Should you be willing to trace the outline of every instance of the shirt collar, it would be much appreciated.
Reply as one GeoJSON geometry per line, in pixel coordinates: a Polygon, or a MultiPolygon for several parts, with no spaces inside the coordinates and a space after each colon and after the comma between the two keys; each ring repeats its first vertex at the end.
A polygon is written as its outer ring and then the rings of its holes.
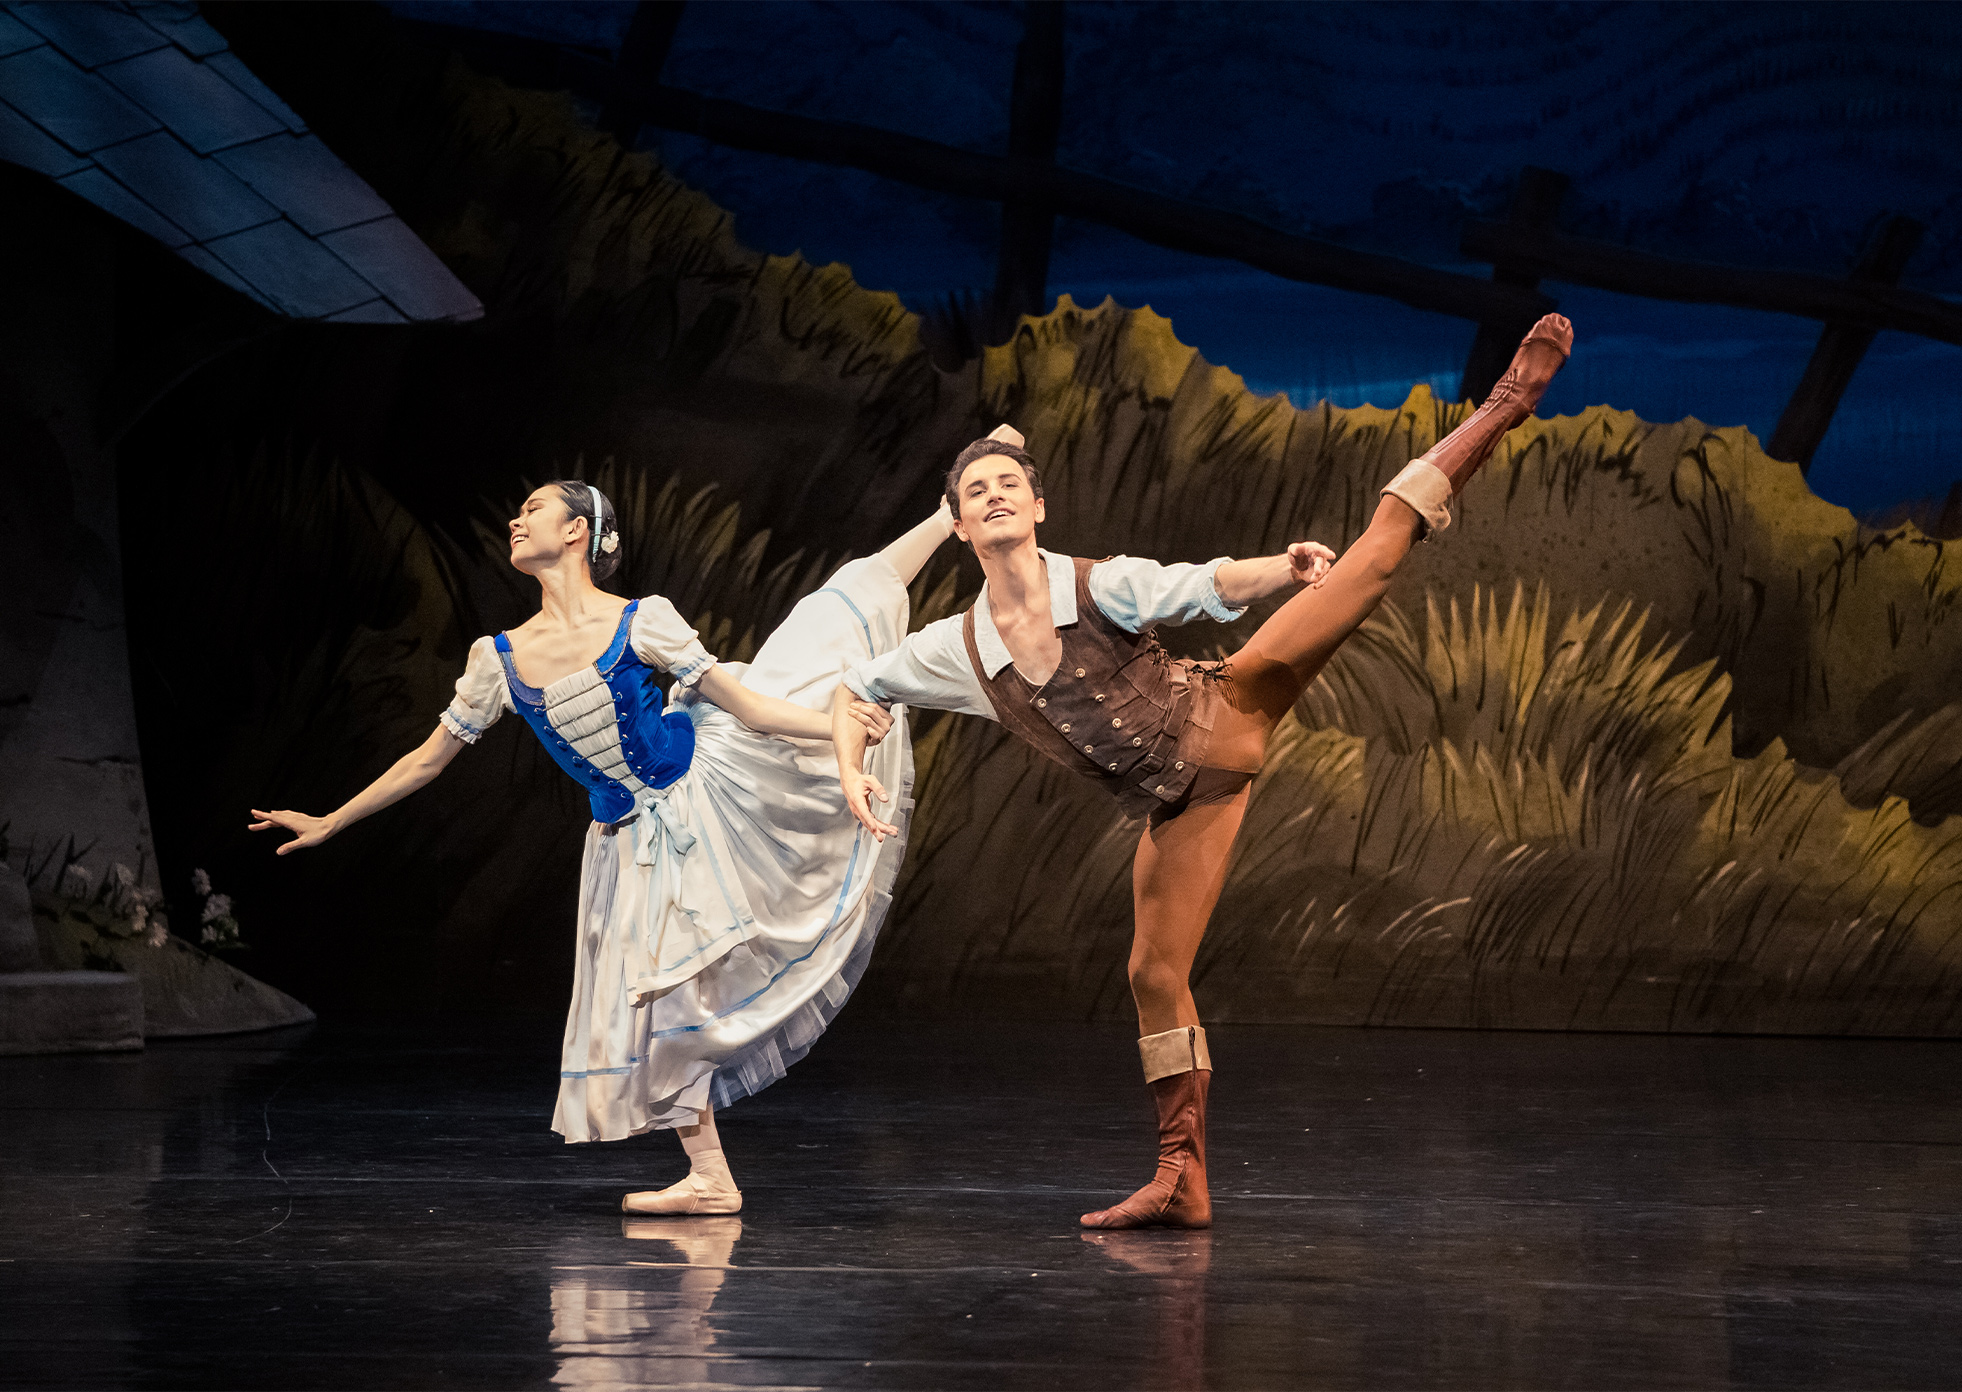
{"type": "MultiPolygon", "coordinates": [[[[1077,621],[1074,565],[1071,558],[1038,549],[1046,567],[1053,623],[1059,628],[1072,625],[1077,621]]],[[[974,608],[977,648],[986,677],[991,680],[1013,660],[999,635],[990,611],[988,586],[985,581],[974,608]]]]}

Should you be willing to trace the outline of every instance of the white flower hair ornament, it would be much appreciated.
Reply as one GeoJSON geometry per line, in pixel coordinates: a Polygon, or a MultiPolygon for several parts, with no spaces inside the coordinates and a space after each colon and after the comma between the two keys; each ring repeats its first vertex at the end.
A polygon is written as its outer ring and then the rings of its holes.
{"type": "Polygon", "coordinates": [[[596,562],[602,553],[611,554],[618,550],[619,542],[617,526],[601,532],[607,505],[603,495],[597,488],[589,483],[588,487],[593,509],[593,517],[589,528],[592,539],[588,563],[596,562]]]}

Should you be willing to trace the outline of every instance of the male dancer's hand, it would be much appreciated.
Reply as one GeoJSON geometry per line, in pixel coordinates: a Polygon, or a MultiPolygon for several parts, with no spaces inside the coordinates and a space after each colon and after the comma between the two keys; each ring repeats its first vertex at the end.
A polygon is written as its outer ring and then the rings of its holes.
{"type": "Polygon", "coordinates": [[[848,707],[849,716],[866,729],[865,743],[869,748],[882,742],[893,726],[894,722],[892,715],[883,707],[875,703],[853,700],[848,707]]]}
{"type": "Polygon", "coordinates": [[[1288,547],[1287,556],[1291,578],[1297,583],[1318,589],[1336,559],[1336,552],[1321,543],[1306,541],[1293,543],[1288,547]]]}
{"type": "Polygon", "coordinates": [[[871,809],[871,799],[875,797],[882,802],[891,802],[890,796],[877,779],[863,770],[863,759],[868,733],[864,718],[856,715],[852,707],[861,703],[849,687],[842,683],[834,693],[832,712],[833,741],[838,763],[840,783],[850,809],[857,820],[882,842],[887,835],[898,835],[899,828],[878,818],[871,809]]]}
{"type": "Polygon", "coordinates": [[[842,770],[840,780],[848,805],[858,821],[882,842],[889,835],[898,835],[899,828],[878,818],[871,809],[871,798],[875,797],[881,802],[890,802],[890,796],[876,778],[861,770],[842,770]]]}

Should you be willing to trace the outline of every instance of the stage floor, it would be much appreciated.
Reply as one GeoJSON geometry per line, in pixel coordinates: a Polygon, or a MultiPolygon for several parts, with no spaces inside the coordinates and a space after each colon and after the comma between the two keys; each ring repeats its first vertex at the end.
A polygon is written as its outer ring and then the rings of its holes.
{"type": "Polygon", "coordinates": [[[1950,1044],[1494,1034],[1248,1027],[1214,1030],[1213,1230],[1084,1236],[1074,1220],[1148,1177],[1154,1138],[1126,1032],[1093,1027],[895,1024],[852,1013],[783,1084],[729,1112],[722,1131],[748,1205],[740,1217],[621,1221],[619,1194],[680,1176],[672,1137],[568,1148],[549,1133],[557,1029],[542,1022],[349,1026],[153,1046],[141,1055],[0,1059],[0,1386],[44,1388],[836,1387],[847,1388],[1954,1388],[1962,1376],[1962,1046],[1950,1044]]]}

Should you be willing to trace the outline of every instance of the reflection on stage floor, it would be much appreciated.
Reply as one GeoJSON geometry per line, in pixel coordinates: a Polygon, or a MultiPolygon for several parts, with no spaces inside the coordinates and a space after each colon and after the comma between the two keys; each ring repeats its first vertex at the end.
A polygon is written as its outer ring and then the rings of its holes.
{"type": "Polygon", "coordinates": [[[143,1054],[0,1059],[0,1387],[659,1387],[1016,1388],[1531,1387],[1953,1387],[1962,1356],[1962,1117],[1952,1102],[1957,1044],[1252,1028],[1217,1028],[1211,1150],[1217,1225],[1208,1232],[1082,1233],[1074,1219],[1146,1178],[1153,1154],[1146,1099],[1124,1031],[1088,1026],[926,1026],[848,1015],[784,1083],[728,1112],[721,1128],[747,1203],[735,1217],[621,1218],[619,1195],[678,1179],[683,1167],[671,1136],[567,1148],[547,1132],[557,1062],[550,1022],[351,1025],[153,1046],[143,1054]]]}
{"type": "Polygon", "coordinates": [[[649,1254],[612,1264],[556,1264],[552,1279],[552,1347],[559,1360],[553,1383],[558,1386],[588,1388],[713,1385],[717,1380],[717,1335],[711,1316],[743,1228],[740,1216],[729,1215],[676,1218],[621,1218],[621,1236],[668,1248],[666,1261],[649,1254]]]}

